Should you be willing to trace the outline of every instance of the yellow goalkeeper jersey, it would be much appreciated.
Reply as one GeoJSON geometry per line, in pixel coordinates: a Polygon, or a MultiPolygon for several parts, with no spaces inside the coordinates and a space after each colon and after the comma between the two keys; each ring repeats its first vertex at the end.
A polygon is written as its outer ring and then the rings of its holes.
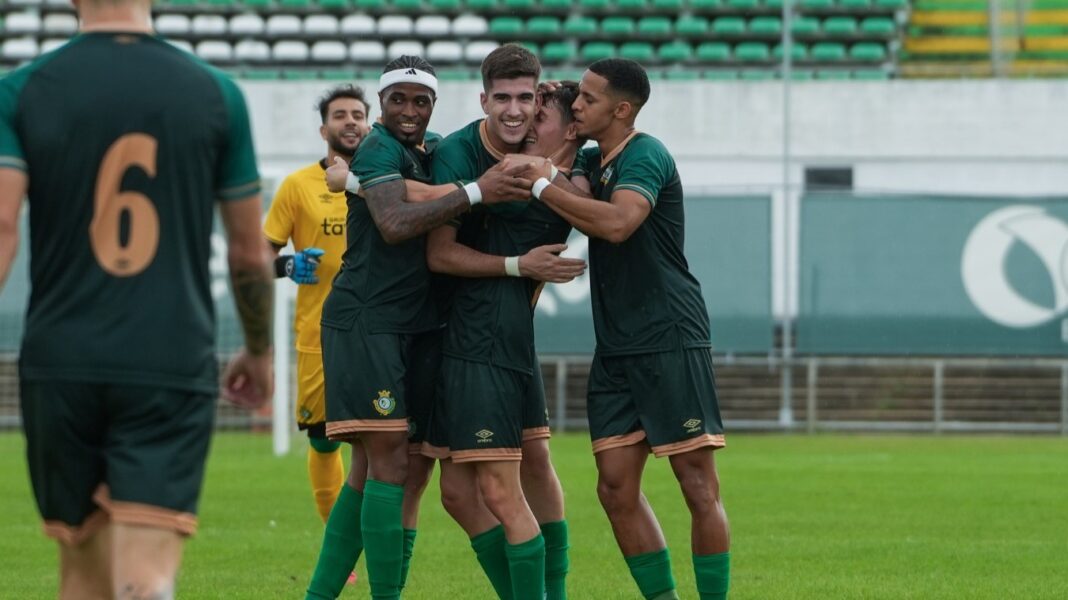
{"type": "Polygon", "coordinates": [[[345,231],[347,211],[345,192],[331,194],[326,185],[323,164],[318,162],[294,172],[283,181],[273,199],[263,229],[267,238],[274,244],[285,245],[290,238],[296,251],[316,247],[325,250],[316,273],[319,283],[298,286],[294,324],[297,351],[321,354],[320,322],[323,303],[330,291],[333,279],[340,268],[342,255],[347,247],[345,231]]]}

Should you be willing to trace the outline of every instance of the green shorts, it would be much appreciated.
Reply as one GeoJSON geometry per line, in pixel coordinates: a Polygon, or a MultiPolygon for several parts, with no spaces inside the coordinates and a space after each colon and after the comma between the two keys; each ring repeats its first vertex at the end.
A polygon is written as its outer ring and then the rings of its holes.
{"type": "Polygon", "coordinates": [[[595,354],[589,379],[587,410],[594,453],[647,441],[655,455],[659,457],[682,453],[705,446],[717,448],[725,446],[710,349],[699,348],[648,354],[606,357],[595,354]]]}
{"type": "Polygon", "coordinates": [[[108,521],[173,530],[191,536],[197,529],[196,513],[215,416],[215,397],[203,393],[130,385],[33,381],[23,380],[20,384],[20,400],[31,482],[46,534],[66,544],[79,544],[108,521]]]}
{"type": "Polygon", "coordinates": [[[428,434],[430,430],[433,410],[437,404],[439,389],[442,354],[443,329],[415,335],[412,344],[410,366],[407,378],[409,382],[409,421],[408,426],[410,454],[424,454],[424,442],[428,442],[428,434]]]}

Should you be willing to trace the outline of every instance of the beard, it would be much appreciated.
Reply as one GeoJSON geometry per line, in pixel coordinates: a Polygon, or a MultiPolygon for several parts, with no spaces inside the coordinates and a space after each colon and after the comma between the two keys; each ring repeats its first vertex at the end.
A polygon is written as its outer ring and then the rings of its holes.
{"type": "Polygon", "coordinates": [[[333,152],[345,156],[353,156],[359,144],[362,140],[363,136],[358,137],[356,145],[350,148],[341,140],[340,135],[329,135],[327,141],[330,148],[333,152]]]}

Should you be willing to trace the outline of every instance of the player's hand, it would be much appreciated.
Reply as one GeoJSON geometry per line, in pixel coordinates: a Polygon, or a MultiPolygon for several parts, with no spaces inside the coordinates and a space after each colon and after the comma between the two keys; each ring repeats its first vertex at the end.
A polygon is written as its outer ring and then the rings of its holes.
{"type": "Polygon", "coordinates": [[[524,169],[523,165],[517,165],[507,168],[503,165],[497,165],[484,173],[477,181],[482,194],[482,202],[488,204],[511,201],[529,201],[532,184],[531,180],[520,177],[514,174],[524,169]]]}
{"type": "Polygon", "coordinates": [[[325,177],[328,189],[333,193],[338,193],[345,190],[349,169],[349,164],[341,157],[335,155],[334,163],[327,168],[325,172],[325,177]]]}
{"type": "Polygon", "coordinates": [[[261,407],[272,397],[274,387],[273,352],[269,350],[261,355],[251,355],[246,348],[242,347],[230,361],[225,370],[221,387],[222,396],[233,404],[239,407],[253,409],[261,407]]]}
{"type": "Polygon", "coordinates": [[[315,273],[318,266],[320,257],[324,255],[324,250],[317,248],[311,247],[292,255],[291,260],[286,266],[286,275],[296,283],[305,285],[318,283],[319,280],[315,273]]]}
{"type": "Polygon", "coordinates": [[[567,249],[566,244],[553,244],[534,248],[519,258],[519,270],[522,276],[545,282],[558,283],[566,283],[583,274],[586,269],[586,262],[582,259],[562,257],[558,255],[567,249]]]}

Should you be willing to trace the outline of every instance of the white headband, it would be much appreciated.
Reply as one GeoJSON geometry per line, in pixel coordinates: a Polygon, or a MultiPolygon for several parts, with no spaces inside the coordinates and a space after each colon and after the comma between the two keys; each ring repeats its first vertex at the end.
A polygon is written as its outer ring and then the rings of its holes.
{"type": "Polygon", "coordinates": [[[412,83],[422,85],[429,88],[436,94],[437,90],[437,80],[435,76],[425,71],[414,68],[402,68],[383,73],[380,78],[379,85],[379,93],[391,86],[398,83],[412,83]]]}

